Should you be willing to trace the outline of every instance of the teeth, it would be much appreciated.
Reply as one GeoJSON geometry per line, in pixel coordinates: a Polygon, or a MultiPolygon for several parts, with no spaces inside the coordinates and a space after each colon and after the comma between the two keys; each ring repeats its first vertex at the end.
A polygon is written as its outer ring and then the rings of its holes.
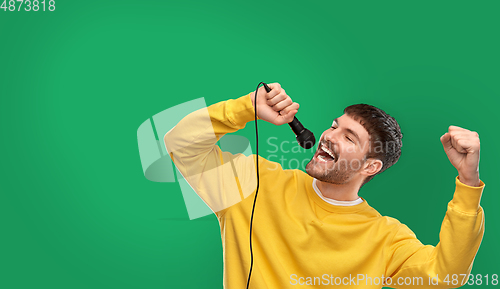
{"type": "Polygon", "coordinates": [[[321,146],[322,150],[329,154],[333,159],[335,159],[334,154],[324,145],[321,146]]]}
{"type": "Polygon", "coordinates": [[[327,160],[323,157],[325,156],[319,155],[317,158],[323,162],[327,162],[327,160]]]}

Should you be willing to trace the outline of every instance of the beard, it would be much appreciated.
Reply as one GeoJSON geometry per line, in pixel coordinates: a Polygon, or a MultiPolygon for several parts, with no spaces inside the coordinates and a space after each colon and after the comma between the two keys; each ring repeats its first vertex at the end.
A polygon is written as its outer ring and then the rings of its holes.
{"type": "Polygon", "coordinates": [[[343,159],[332,161],[327,163],[323,163],[315,160],[314,155],[311,160],[306,166],[306,173],[312,177],[324,182],[335,184],[345,184],[349,182],[362,167],[366,160],[356,160],[350,161],[343,159]],[[356,169],[353,168],[353,162],[356,162],[358,164],[356,169]]]}

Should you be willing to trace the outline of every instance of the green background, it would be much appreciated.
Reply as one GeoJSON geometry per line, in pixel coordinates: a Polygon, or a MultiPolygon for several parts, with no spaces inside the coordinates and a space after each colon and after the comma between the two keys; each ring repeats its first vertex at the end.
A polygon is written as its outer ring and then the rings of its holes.
{"type": "MultiPolygon", "coordinates": [[[[486,220],[486,232],[472,269],[474,274],[500,274],[498,241],[499,237],[498,125],[500,44],[498,36],[500,3],[493,1],[313,1],[89,1],[58,1],[54,12],[0,12],[0,119],[2,140],[0,286],[6,288],[221,288],[223,263],[219,227],[214,215],[190,221],[177,183],[154,183],[144,178],[137,146],[137,127],[152,115],[186,101],[201,97],[209,104],[244,95],[254,90],[259,81],[278,82],[301,107],[297,116],[318,137],[349,104],[367,103],[380,107],[397,119],[404,133],[402,157],[396,165],[363,187],[360,194],[382,214],[394,217],[409,226],[423,243],[437,245],[441,223],[454,190],[456,171],[448,161],[439,139],[451,124],[477,131],[481,139],[480,177],[487,184],[482,199],[486,220]]],[[[277,127],[259,120],[260,154],[269,158],[272,147],[264,140],[273,135],[281,141],[294,140],[288,126],[277,127]]],[[[254,148],[254,125],[249,125],[239,133],[249,138],[254,148]]],[[[283,153],[284,158],[311,158],[312,151],[299,154],[283,153]]]]}

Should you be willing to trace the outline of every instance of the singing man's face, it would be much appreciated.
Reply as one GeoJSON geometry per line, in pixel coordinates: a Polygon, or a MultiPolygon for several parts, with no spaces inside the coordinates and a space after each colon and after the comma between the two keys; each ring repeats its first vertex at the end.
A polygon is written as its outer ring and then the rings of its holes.
{"type": "Polygon", "coordinates": [[[324,131],[318,144],[318,149],[311,160],[306,167],[306,172],[311,176],[321,181],[336,184],[343,184],[347,183],[355,176],[359,173],[366,161],[365,156],[370,148],[369,135],[365,128],[357,121],[345,114],[333,121],[332,127],[324,131]]]}

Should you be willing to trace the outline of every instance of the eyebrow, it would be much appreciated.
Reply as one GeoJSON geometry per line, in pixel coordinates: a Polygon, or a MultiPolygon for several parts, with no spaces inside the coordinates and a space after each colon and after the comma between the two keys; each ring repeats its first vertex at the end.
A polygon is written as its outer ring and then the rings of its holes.
{"type": "MultiPolygon", "coordinates": [[[[360,142],[360,139],[356,132],[355,132],[349,128],[344,128],[347,132],[351,134],[356,138],[357,138],[357,141],[360,142]]],[[[341,125],[338,122],[338,118],[335,118],[334,121],[337,125],[341,125]]]]}

